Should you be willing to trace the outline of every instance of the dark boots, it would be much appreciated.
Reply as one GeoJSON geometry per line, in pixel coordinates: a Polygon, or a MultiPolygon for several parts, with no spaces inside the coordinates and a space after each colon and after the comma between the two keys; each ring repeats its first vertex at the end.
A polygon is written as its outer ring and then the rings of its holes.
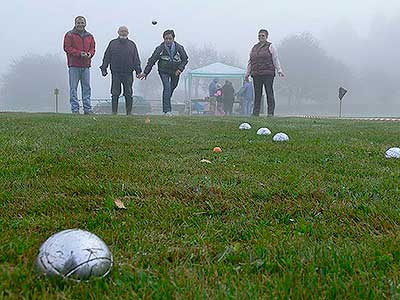
{"type": "Polygon", "coordinates": [[[126,97],[125,95],[126,109],[126,113],[127,115],[131,115],[132,113],[132,109],[133,101],[132,97],[126,97]]]}
{"type": "MultiPolygon", "coordinates": [[[[127,115],[131,115],[132,114],[133,98],[131,97],[125,97],[126,107],[126,113],[127,115]]],[[[117,115],[118,113],[118,103],[119,97],[112,97],[112,113],[113,115],[117,115]]]]}
{"type": "Polygon", "coordinates": [[[118,113],[118,103],[119,97],[114,97],[113,95],[112,100],[112,114],[115,115],[118,113]]]}

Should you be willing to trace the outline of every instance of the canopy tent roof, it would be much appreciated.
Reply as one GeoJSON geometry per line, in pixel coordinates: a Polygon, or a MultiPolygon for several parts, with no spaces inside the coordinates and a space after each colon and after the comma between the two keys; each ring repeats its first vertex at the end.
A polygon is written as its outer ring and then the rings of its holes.
{"type": "Polygon", "coordinates": [[[221,63],[215,63],[210,65],[199,68],[188,72],[189,77],[195,78],[193,77],[214,78],[243,78],[246,74],[246,70],[221,63]]]}
{"type": "Polygon", "coordinates": [[[186,98],[190,101],[192,100],[193,80],[195,78],[221,78],[225,79],[232,78],[244,79],[246,75],[247,71],[243,69],[231,66],[221,63],[215,63],[200,68],[189,71],[186,76],[185,81],[185,88],[186,98]]]}

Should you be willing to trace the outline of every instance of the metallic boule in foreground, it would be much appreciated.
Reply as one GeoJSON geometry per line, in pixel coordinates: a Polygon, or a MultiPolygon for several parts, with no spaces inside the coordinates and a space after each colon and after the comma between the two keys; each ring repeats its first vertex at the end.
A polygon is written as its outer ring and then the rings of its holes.
{"type": "Polygon", "coordinates": [[[104,277],[111,272],[113,264],[113,258],[110,250],[103,240],[94,234],[83,230],[75,229],[62,231],[54,235],[44,242],[39,251],[36,261],[37,270],[44,275],[52,277],[59,277],[77,280],[87,280],[93,277],[104,277]]]}

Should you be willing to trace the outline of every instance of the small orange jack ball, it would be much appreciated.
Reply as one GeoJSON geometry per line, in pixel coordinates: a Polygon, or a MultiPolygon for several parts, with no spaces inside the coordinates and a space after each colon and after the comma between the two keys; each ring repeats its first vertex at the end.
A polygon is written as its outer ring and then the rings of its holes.
{"type": "Polygon", "coordinates": [[[217,153],[221,153],[222,151],[223,150],[219,147],[215,147],[213,150],[213,152],[217,153]]]}

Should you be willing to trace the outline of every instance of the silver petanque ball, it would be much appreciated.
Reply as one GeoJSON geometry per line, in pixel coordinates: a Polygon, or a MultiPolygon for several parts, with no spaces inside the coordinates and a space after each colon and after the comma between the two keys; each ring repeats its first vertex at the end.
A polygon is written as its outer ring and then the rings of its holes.
{"type": "Polygon", "coordinates": [[[273,141],[278,142],[285,142],[289,141],[289,136],[287,134],[280,132],[282,133],[278,133],[273,137],[273,141]]]}
{"type": "Polygon", "coordinates": [[[60,232],[52,236],[44,242],[40,249],[36,260],[36,264],[38,272],[50,277],[58,277],[76,280],[88,280],[93,277],[104,277],[111,272],[113,264],[113,259],[112,254],[108,247],[103,240],[94,234],[87,231],[76,229],[71,229],[60,232]]]}
{"type": "Polygon", "coordinates": [[[240,130],[250,130],[252,128],[250,124],[248,123],[242,123],[239,127],[240,130]]]}
{"type": "Polygon", "coordinates": [[[395,158],[396,159],[400,159],[400,148],[396,147],[395,147],[388,149],[385,154],[385,157],[389,159],[395,158]]]}
{"type": "Polygon", "coordinates": [[[261,128],[257,131],[257,135],[262,135],[260,136],[267,135],[271,135],[271,131],[267,128],[261,128]]]}

